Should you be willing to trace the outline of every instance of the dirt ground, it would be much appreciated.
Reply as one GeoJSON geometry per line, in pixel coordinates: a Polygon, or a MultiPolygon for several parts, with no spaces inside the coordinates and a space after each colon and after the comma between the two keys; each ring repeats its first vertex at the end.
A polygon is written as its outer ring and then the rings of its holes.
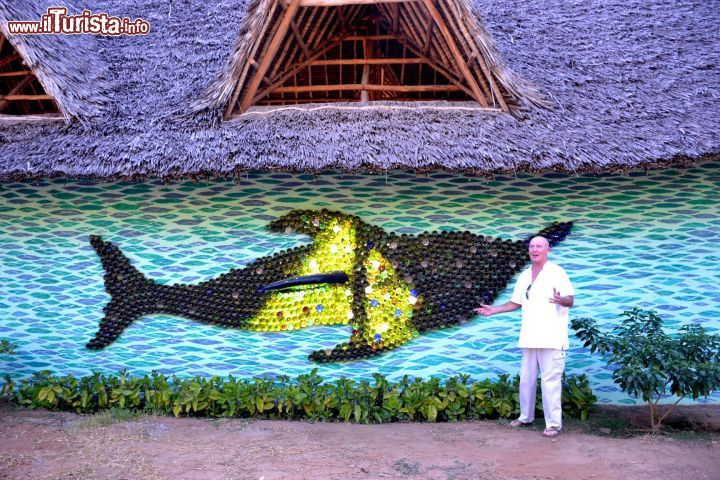
{"type": "MultiPolygon", "coordinates": [[[[371,425],[228,419],[221,420],[144,416],[127,422],[105,417],[43,411],[16,410],[3,404],[0,408],[0,478],[25,479],[335,479],[452,479],[456,480],[475,479],[662,479],[683,480],[720,479],[720,405],[693,411],[692,425],[716,430],[702,433],[687,432],[657,436],[643,435],[621,438],[610,428],[591,428],[582,422],[568,423],[558,439],[541,438],[540,426],[513,430],[505,421],[490,421],[432,424],[414,423],[371,425]]],[[[625,410],[623,416],[638,416],[641,411],[625,410]]]]}

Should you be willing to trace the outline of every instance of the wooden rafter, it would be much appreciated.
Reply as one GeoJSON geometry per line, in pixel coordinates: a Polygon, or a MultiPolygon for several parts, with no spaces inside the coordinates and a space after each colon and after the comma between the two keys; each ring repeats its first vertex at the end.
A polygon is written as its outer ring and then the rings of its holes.
{"type": "Polygon", "coordinates": [[[336,101],[365,101],[396,98],[461,100],[470,98],[485,108],[498,106],[502,111],[509,111],[505,99],[483,53],[484,49],[471,32],[473,27],[466,24],[467,9],[452,0],[275,0],[270,4],[276,9],[264,18],[262,33],[258,35],[237,80],[225,116],[244,112],[255,103],[270,104],[336,101]]]}
{"type": "MultiPolygon", "coordinates": [[[[306,59],[310,57],[310,53],[307,46],[303,40],[299,30],[294,20],[292,18],[290,21],[290,26],[294,36],[295,40],[301,48],[304,55],[306,59]]],[[[284,2],[281,2],[284,11],[286,8],[284,2]]]]}
{"type": "Polygon", "coordinates": [[[254,99],[253,97],[253,103],[255,103],[276,88],[280,86],[288,79],[301,70],[308,67],[312,61],[319,58],[328,51],[337,46],[342,42],[342,39],[335,41],[318,51],[312,54],[309,59],[296,65],[273,82],[274,83],[264,90],[258,93],[254,99]]]}
{"type": "Polygon", "coordinates": [[[489,88],[485,91],[487,95],[492,97],[497,100],[500,105],[501,110],[508,111],[509,109],[495,81],[494,76],[487,66],[483,56],[478,50],[472,36],[462,20],[462,15],[458,8],[458,6],[451,2],[440,2],[440,6],[444,9],[446,15],[453,23],[454,28],[462,34],[468,47],[472,53],[471,59],[479,62],[482,73],[476,76],[483,82],[489,84],[489,88]],[[488,89],[491,93],[487,92],[488,89]]]}
{"type": "Polygon", "coordinates": [[[19,119],[26,115],[44,114],[58,115],[57,105],[53,96],[47,94],[33,71],[24,66],[24,58],[4,36],[0,33],[0,68],[8,70],[0,72],[1,83],[0,84],[0,112],[5,117],[15,117],[19,119]],[[14,61],[18,64],[13,65],[14,61]]]}
{"type": "MultiPolygon", "coordinates": [[[[234,109],[246,77],[251,66],[250,60],[254,60],[253,58],[256,54],[260,46],[262,39],[262,35],[259,35],[253,45],[249,54],[248,60],[244,66],[240,75],[235,85],[232,96],[224,115],[224,119],[228,120],[234,109]]],[[[274,1],[263,23],[261,32],[265,32],[272,19],[272,18],[277,7],[278,9],[277,1],[274,1]]]]}
{"type": "Polygon", "coordinates": [[[248,92],[241,106],[241,112],[245,111],[251,105],[252,99],[256,93],[262,79],[276,53],[278,48],[288,29],[289,24],[300,5],[300,0],[292,0],[285,10],[277,31],[275,33],[255,74],[251,80],[248,88],[248,92]]]}
{"type": "Polygon", "coordinates": [[[343,32],[344,34],[347,29],[347,25],[345,19],[344,5],[341,5],[337,7],[337,12],[340,22],[340,27],[341,35],[343,32]]]}
{"type": "Polygon", "coordinates": [[[428,52],[431,45],[432,35],[435,23],[433,22],[432,18],[428,18],[427,24],[425,30],[425,39],[422,50],[423,54],[427,55],[428,52]]]}
{"type": "MultiPolygon", "coordinates": [[[[11,89],[7,95],[0,96],[0,113],[8,106],[10,101],[17,101],[34,99],[36,98],[27,98],[30,97],[35,97],[35,95],[18,95],[34,78],[34,76],[27,76],[11,89]]],[[[53,98],[48,96],[48,100],[49,99],[53,98]]]]}
{"type": "MultiPolygon", "coordinates": [[[[299,45],[293,40],[292,36],[287,35],[283,40],[274,59],[272,64],[267,73],[268,78],[273,78],[281,70],[283,66],[294,61],[296,56],[301,56],[301,50],[299,45]]],[[[322,17],[315,19],[319,9],[299,9],[297,13],[297,17],[291,20],[296,21],[301,36],[305,39],[305,43],[311,51],[312,49],[311,39],[307,39],[307,33],[305,30],[308,26],[322,21],[322,17]]],[[[275,32],[279,28],[282,18],[280,15],[273,26],[275,32]]]]}
{"type": "Polygon", "coordinates": [[[412,64],[427,63],[426,58],[366,58],[364,59],[340,59],[320,60],[316,60],[308,63],[311,66],[320,66],[343,65],[379,65],[402,64],[412,64]]]}
{"type": "Polygon", "coordinates": [[[432,0],[424,0],[424,4],[433,18],[446,41],[457,63],[457,67],[459,68],[474,94],[475,99],[484,107],[488,107],[488,104],[473,76],[462,57],[462,55],[455,42],[450,31],[444,21],[441,17],[432,0]]]}
{"type": "MultiPolygon", "coordinates": [[[[458,79],[463,77],[462,71],[453,59],[454,58],[446,38],[445,39],[441,32],[435,32],[440,38],[436,38],[436,42],[442,50],[442,56],[445,60],[445,65],[454,65],[458,79]]],[[[482,92],[483,97],[488,101],[491,99],[492,95],[490,90],[485,81],[480,81],[478,84],[482,92]]],[[[471,70],[469,66],[467,70],[471,70]]]]}
{"type": "Polygon", "coordinates": [[[0,73],[0,77],[5,77],[22,76],[33,75],[32,71],[26,70],[20,70],[22,71],[1,72],[0,73]]]}
{"type": "Polygon", "coordinates": [[[455,85],[386,85],[367,83],[359,84],[316,85],[279,87],[273,90],[273,93],[294,93],[311,92],[334,91],[384,91],[407,92],[447,92],[460,91],[460,88],[455,85]]]}
{"type": "Polygon", "coordinates": [[[20,54],[16,52],[6,58],[0,60],[0,68],[11,63],[16,60],[20,59],[21,58],[20,54]]]}
{"type": "Polygon", "coordinates": [[[397,41],[401,43],[409,50],[423,60],[433,68],[442,74],[450,81],[457,86],[469,96],[472,97],[472,91],[458,80],[453,73],[446,69],[429,58],[423,56],[421,52],[414,48],[409,41],[401,37],[397,37],[397,41]]]}
{"type": "Polygon", "coordinates": [[[390,15],[392,20],[392,24],[391,31],[393,34],[397,34],[398,32],[400,12],[400,7],[397,3],[392,5],[390,15]]]}

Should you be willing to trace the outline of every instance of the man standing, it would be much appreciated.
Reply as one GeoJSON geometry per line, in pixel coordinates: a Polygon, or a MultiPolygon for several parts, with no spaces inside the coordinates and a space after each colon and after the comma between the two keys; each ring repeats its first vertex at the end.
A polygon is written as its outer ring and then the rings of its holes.
{"type": "Polygon", "coordinates": [[[522,323],[518,345],[522,350],[522,361],[520,373],[520,417],[510,423],[516,428],[534,422],[537,375],[539,367],[541,374],[541,384],[543,408],[546,427],[542,436],[557,437],[562,427],[562,413],[561,409],[562,379],[568,342],[568,309],[574,305],[574,289],[564,269],[547,259],[551,246],[546,238],[538,236],[531,239],[529,246],[529,254],[532,264],[529,268],[522,272],[518,278],[511,300],[500,306],[482,305],[474,310],[485,317],[499,313],[510,312],[522,307],[522,323]]]}

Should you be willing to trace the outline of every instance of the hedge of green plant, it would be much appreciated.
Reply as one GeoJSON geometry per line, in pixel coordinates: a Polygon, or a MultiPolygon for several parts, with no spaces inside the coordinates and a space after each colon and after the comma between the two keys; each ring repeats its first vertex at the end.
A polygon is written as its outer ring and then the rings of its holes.
{"type": "MultiPolygon", "coordinates": [[[[95,374],[77,379],[73,375],[57,376],[48,371],[42,371],[16,385],[10,377],[5,376],[4,395],[19,406],[89,413],[112,408],[128,408],[160,414],[186,415],[190,416],[352,421],[360,423],[376,423],[400,421],[452,421],[485,418],[513,418],[519,413],[518,392],[519,378],[501,374],[498,380],[470,381],[469,375],[460,375],[442,382],[436,378],[425,380],[406,376],[397,382],[390,382],[382,375],[374,373],[372,381],[343,378],[327,383],[314,370],[291,381],[288,377],[243,379],[212,377],[179,378],[154,372],[142,377],[130,376],[125,370],[116,375],[95,374]]],[[[585,376],[563,378],[563,408],[566,416],[586,419],[590,408],[596,400],[585,376]]],[[[539,391],[537,409],[542,408],[539,391]]]]}

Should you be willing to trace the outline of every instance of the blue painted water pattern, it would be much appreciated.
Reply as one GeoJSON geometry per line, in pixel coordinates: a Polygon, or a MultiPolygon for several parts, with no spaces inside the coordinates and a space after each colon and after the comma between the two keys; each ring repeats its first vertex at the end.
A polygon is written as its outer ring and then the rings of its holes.
{"type": "MultiPolygon", "coordinates": [[[[87,239],[93,233],[117,244],[146,275],[163,283],[195,283],[245,265],[253,259],[310,242],[298,234],[272,234],[265,229],[268,222],[295,208],[328,208],[358,215],[367,222],[401,234],[437,230],[467,230],[480,234],[521,240],[553,221],[576,221],[576,226],[567,240],[552,250],[551,258],[569,271],[578,295],[570,316],[596,318],[605,329],[618,324],[621,312],[635,306],[656,309],[671,331],[686,323],[700,323],[716,334],[720,325],[720,161],[693,168],[613,176],[537,176],[497,177],[493,180],[438,173],[422,176],[399,172],[382,175],[323,174],[319,176],[260,173],[234,180],[219,179],[202,183],[109,183],[59,180],[5,184],[0,188],[0,335],[17,343],[17,355],[0,355],[0,372],[20,378],[46,368],[60,374],[114,373],[123,368],[140,375],[156,370],[167,374],[246,377],[287,374],[293,377],[317,367],[324,378],[368,378],[377,371],[395,380],[403,375],[444,378],[466,372],[475,380],[518,371],[520,354],[516,346],[520,312],[475,319],[463,325],[424,334],[395,350],[375,358],[355,362],[315,365],[306,358],[311,351],[349,340],[351,326],[319,327],[283,333],[260,333],[225,329],[165,315],[146,316],[134,322],[115,343],[100,351],[89,351],[83,346],[93,336],[109,296],[105,293],[100,262],[87,239]]],[[[602,359],[586,351],[572,335],[567,373],[587,373],[601,402],[634,403],[615,386],[602,359]]],[[[510,287],[496,301],[510,300],[510,287]]],[[[708,400],[720,404],[720,392],[708,400]]]]}

